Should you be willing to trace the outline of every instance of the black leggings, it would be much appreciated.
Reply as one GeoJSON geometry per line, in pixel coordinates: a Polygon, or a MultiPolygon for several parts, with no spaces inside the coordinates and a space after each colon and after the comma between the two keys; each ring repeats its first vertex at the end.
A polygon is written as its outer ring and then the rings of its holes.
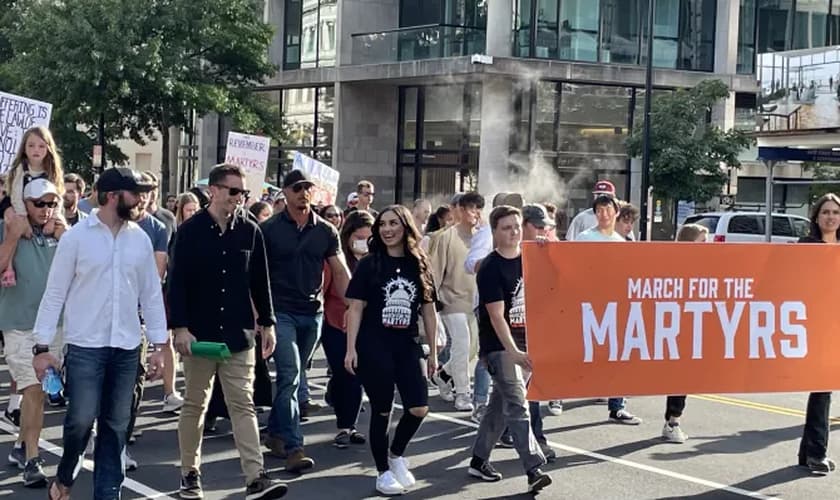
{"type": "Polygon", "coordinates": [[[372,414],[370,419],[369,438],[372,453],[379,472],[387,471],[388,432],[394,396],[394,386],[398,389],[404,410],[391,445],[391,452],[396,456],[402,456],[409,442],[422,423],[423,417],[412,415],[409,409],[428,406],[428,389],[421,362],[423,355],[422,347],[411,337],[386,337],[366,335],[362,331],[357,341],[358,364],[357,373],[370,400],[372,414]]]}
{"type": "Polygon", "coordinates": [[[671,417],[677,418],[681,417],[685,408],[687,395],[678,395],[676,396],[668,396],[666,402],[665,420],[669,421],[671,417]]]}

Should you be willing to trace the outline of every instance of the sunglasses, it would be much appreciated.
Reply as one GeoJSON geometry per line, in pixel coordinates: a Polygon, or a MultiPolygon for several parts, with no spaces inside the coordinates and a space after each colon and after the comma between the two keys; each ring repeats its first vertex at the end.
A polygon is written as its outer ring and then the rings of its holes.
{"type": "Polygon", "coordinates": [[[46,207],[51,208],[55,208],[58,206],[58,202],[54,201],[43,201],[37,200],[39,201],[32,201],[33,205],[38,208],[42,208],[46,207]]]}
{"type": "Polygon", "coordinates": [[[313,184],[303,183],[299,183],[292,186],[292,189],[294,193],[298,193],[303,190],[309,190],[314,186],[313,184]]]}
{"type": "Polygon", "coordinates": [[[250,191],[246,189],[243,189],[235,187],[225,186],[227,185],[216,184],[217,187],[227,189],[230,196],[237,196],[243,194],[245,198],[250,197],[250,191]]]}

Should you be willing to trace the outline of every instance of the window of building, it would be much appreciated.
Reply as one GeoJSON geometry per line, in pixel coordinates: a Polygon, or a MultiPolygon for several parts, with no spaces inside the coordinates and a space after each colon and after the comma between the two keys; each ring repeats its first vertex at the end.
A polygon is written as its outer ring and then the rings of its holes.
{"type": "Polygon", "coordinates": [[[736,72],[740,74],[751,74],[755,72],[755,65],[756,53],[755,49],[756,37],[756,0],[740,0],[738,40],[737,65],[736,72]]]}
{"type": "Polygon", "coordinates": [[[477,84],[430,85],[400,88],[399,156],[396,187],[398,203],[421,197],[430,198],[448,196],[455,192],[477,189],[479,139],[481,116],[481,86],[477,84]]]}
{"type": "Polygon", "coordinates": [[[331,66],[335,65],[336,51],[335,28],[337,13],[337,0],[285,0],[284,39],[284,61],[283,68],[287,70],[303,68],[331,66]]]}
{"type": "Polygon", "coordinates": [[[433,24],[443,24],[457,26],[485,28],[486,24],[487,5],[489,0],[400,0],[400,27],[409,27],[433,24]]]}
{"type": "MultiPolygon", "coordinates": [[[[630,64],[643,64],[646,53],[643,42],[647,21],[647,0],[518,0],[515,5],[515,50],[517,56],[555,59],[630,64]]],[[[654,64],[659,67],[706,71],[713,71],[715,29],[717,0],[657,0],[654,30],[654,64]]]]}
{"type": "Polygon", "coordinates": [[[828,41],[827,33],[826,29],[827,25],[829,9],[829,0],[796,0],[795,5],[796,10],[794,16],[794,32],[793,49],[799,49],[825,46],[828,41]]]}

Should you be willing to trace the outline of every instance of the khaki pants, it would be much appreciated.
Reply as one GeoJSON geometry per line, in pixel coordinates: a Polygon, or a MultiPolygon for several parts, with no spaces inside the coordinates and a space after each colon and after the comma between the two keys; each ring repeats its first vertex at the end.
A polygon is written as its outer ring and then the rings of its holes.
{"type": "Polygon", "coordinates": [[[236,353],[224,363],[193,356],[183,358],[183,365],[186,389],[183,406],[180,414],[178,430],[182,472],[185,476],[190,471],[199,471],[201,463],[201,446],[205,413],[211,397],[214,378],[218,375],[223,390],[232,425],[235,443],[241,459],[241,466],[246,477],[246,484],[255,480],[263,469],[263,460],[260,444],[258,422],[253,401],[253,391],[255,360],[255,349],[250,349],[236,353]]]}

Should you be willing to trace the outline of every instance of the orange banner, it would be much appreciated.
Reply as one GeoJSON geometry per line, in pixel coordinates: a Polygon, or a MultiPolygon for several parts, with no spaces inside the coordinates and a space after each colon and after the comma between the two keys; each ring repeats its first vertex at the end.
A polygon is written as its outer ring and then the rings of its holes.
{"type": "Polygon", "coordinates": [[[528,399],[543,400],[567,398],[665,394],[824,391],[840,389],[840,290],[834,282],[840,274],[840,251],[833,245],[560,242],[539,246],[531,242],[523,244],[528,351],[535,368],[528,399]]]}

